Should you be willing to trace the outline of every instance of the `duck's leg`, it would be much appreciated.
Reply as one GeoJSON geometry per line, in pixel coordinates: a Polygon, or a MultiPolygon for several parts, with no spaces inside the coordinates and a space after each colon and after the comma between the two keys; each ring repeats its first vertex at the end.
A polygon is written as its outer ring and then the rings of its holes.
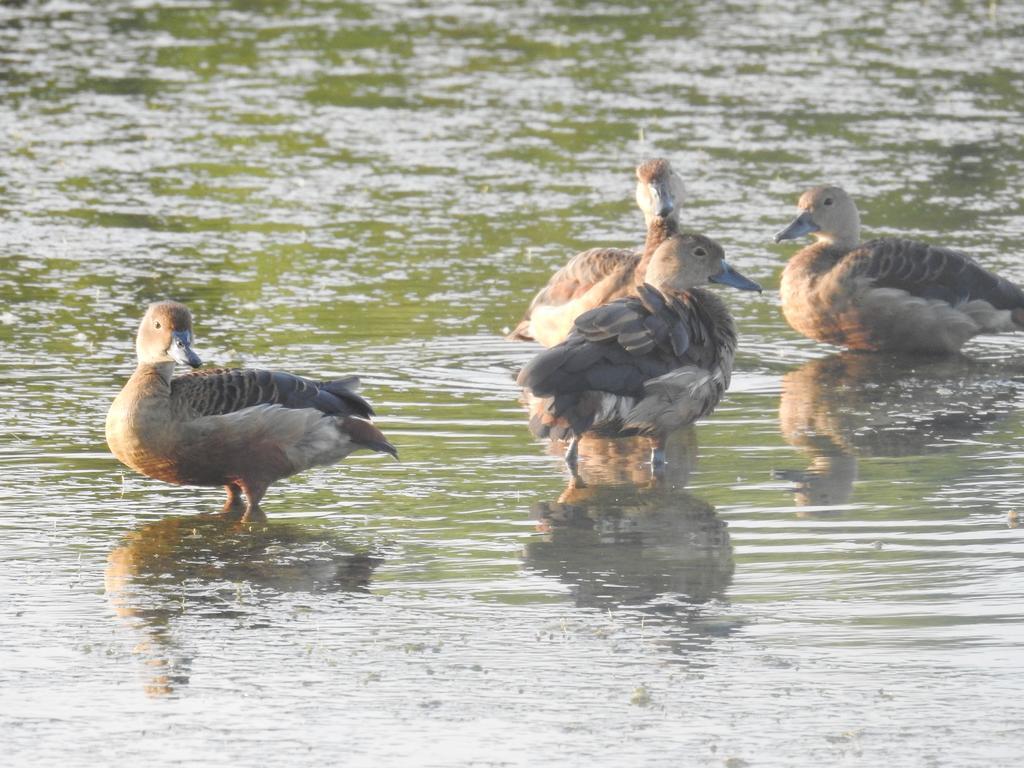
{"type": "Polygon", "coordinates": [[[661,480],[664,475],[666,464],[665,447],[663,438],[659,437],[652,438],[651,458],[652,477],[656,480],[661,480]]]}
{"type": "Polygon", "coordinates": [[[229,483],[224,486],[227,494],[223,507],[223,514],[229,519],[240,519],[244,506],[241,488],[236,483],[229,483]]]}
{"type": "Polygon", "coordinates": [[[239,482],[246,497],[246,505],[245,512],[241,519],[244,522],[264,522],[268,519],[260,507],[259,503],[267,490],[268,484],[263,482],[244,480],[239,482]]]}
{"type": "Polygon", "coordinates": [[[582,487],[583,483],[578,470],[578,452],[579,436],[573,435],[567,448],[564,461],[571,474],[576,487],[582,487]]]}

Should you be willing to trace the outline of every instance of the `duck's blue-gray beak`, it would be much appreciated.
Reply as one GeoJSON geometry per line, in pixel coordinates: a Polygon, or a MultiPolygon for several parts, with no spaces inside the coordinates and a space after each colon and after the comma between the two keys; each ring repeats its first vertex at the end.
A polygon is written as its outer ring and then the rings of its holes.
{"type": "Polygon", "coordinates": [[[721,267],[721,271],[708,279],[712,282],[725,285],[742,290],[748,290],[760,292],[763,290],[759,284],[747,278],[733,268],[726,262],[722,260],[721,267]]]}
{"type": "Polygon", "coordinates": [[[803,211],[784,229],[774,235],[774,241],[779,242],[786,240],[796,239],[808,234],[819,230],[820,226],[814,222],[810,211],[803,211]]]}
{"type": "Polygon", "coordinates": [[[652,211],[655,216],[663,218],[668,216],[675,210],[675,202],[672,194],[667,185],[663,185],[658,183],[652,183],[648,185],[648,190],[652,203],[652,211]]]}
{"type": "Polygon", "coordinates": [[[168,353],[176,362],[196,368],[202,365],[202,361],[192,349],[192,337],[190,331],[173,331],[172,338],[168,353]]]}

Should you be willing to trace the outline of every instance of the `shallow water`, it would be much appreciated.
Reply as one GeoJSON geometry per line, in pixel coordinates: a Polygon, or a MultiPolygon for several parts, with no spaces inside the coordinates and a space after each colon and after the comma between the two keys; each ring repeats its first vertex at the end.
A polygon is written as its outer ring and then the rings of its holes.
{"type": "Polygon", "coordinates": [[[914,363],[839,354],[789,331],[777,310],[777,276],[792,247],[769,244],[807,184],[836,179],[857,195],[868,235],[902,234],[960,246],[1012,279],[1024,282],[1024,119],[1024,11],[1014,3],[962,3],[672,4],[645,11],[611,3],[294,3],[16,2],[0,5],[0,384],[2,391],[0,741],[9,764],[190,763],[215,755],[230,764],[457,765],[1011,765],[1024,747],[1016,710],[1024,689],[1020,496],[1024,337],[972,342],[964,359],[914,363]],[[713,417],[674,438],[667,481],[652,485],[638,443],[584,443],[585,489],[571,488],[557,453],[530,438],[512,378],[536,348],[502,340],[533,292],[568,255],[589,245],[639,243],[642,227],[631,201],[633,164],[655,153],[670,157],[688,179],[687,224],[721,240],[734,264],[770,289],[763,295],[727,294],[742,335],[732,389],[713,417]],[[240,532],[203,516],[220,508],[220,491],[169,487],[131,474],[107,454],[102,432],[105,409],[132,367],[134,329],[145,303],[170,296],[188,303],[197,317],[198,350],[209,362],[273,367],[316,376],[357,372],[403,462],[367,455],[275,485],[266,498],[270,525],[240,532]]]}

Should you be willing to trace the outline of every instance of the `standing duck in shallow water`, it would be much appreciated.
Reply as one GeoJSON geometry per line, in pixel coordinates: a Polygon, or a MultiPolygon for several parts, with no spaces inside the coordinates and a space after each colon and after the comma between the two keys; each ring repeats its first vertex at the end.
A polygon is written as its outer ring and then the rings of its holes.
{"type": "Polygon", "coordinates": [[[315,466],[334,464],[360,448],[398,456],[396,450],[370,421],[373,411],[369,404],[351,389],[359,381],[353,377],[327,382],[312,381],[285,373],[246,369],[215,369],[199,371],[171,378],[176,362],[196,368],[202,363],[192,348],[192,317],[185,305],[166,300],[150,306],[141,322],[136,341],[138,367],[110,407],[106,422],[106,441],[115,457],[142,474],[173,484],[226,487],[225,513],[249,522],[266,520],[259,503],[271,483],[315,466]]]}
{"type": "Polygon", "coordinates": [[[656,466],[663,464],[662,442],[667,434],[712,412],[729,383],[736,344],[735,326],[725,305],[715,294],[697,287],[713,281],[744,290],[760,290],[760,286],[736,272],[724,260],[722,247],[702,235],[685,234],[672,236],[654,251],[646,272],[647,283],[636,288],[636,295],[618,299],[578,316],[568,339],[538,355],[521,370],[517,381],[535,397],[544,398],[543,407],[532,409],[531,430],[539,437],[567,438],[566,463],[576,477],[578,441],[586,432],[602,436],[644,435],[653,438],[652,460],[656,466]]]}
{"type": "Polygon", "coordinates": [[[595,248],[579,253],[551,277],[547,285],[535,296],[523,319],[509,336],[509,340],[535,340],[546,346],[552,346],[565,339],[572,328],[573,322],[583,312],[635,291],[636,286],[643,283],[647,265],[654,251],[664,240],[678,232],[679,211],[684,191],[682,179],[672,168],[668,160],[658,158],[646,161],[637,167],[636,201],[644,215],[647,228],[646,242],[642,251],[616,248],[595,248]]]}
{"type": "Polygon", "coordinates": [[[1018,286],[986,270],[964,253],[905,239],[887,238],[860,243],[860,219],[854,201],[838,186],[819,186],[806,191],[799,200],[800,215],[787,227],[775,235],[776,243],[810,234],[817,240],[791,257],[783,273],[780,288],[784,317],[795,330],[813,339],[859,350],[930,354],[953,354],[974,335],[1024,329],[1024,293],[1018,286]]]}

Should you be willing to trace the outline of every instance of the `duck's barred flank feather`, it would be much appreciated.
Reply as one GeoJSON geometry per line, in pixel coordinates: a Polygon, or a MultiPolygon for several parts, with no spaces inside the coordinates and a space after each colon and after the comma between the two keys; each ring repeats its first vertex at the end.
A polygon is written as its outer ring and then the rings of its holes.
{"type": "Polygon", "coordinates": [[[330,415],[369,418],[374,414],[368,402],[352,390],[358,383],[358,378],[352,377],[328,381],[316,381],[285,373],[254,369],[206,369],[185,374],[171,379],[171,401],[177,411],[192,418],[203,416],[222,415],[259,405],[280,405],[286,408],[312,408],[330,415]]]}
{"type": "Polygon", "coordinates": [[[845,258],[851,262],[851,271],[872,279],[875,286],[900,289],[920,298],[943,300],[954,306],[970,300],[985,300],[997,309],[1014,309],[1024,307],[1024,292],[1016,285],[986,270],[967,254],[951,249],[910,240],[886,238],[868,241],[849,252],[845,258]]]}

